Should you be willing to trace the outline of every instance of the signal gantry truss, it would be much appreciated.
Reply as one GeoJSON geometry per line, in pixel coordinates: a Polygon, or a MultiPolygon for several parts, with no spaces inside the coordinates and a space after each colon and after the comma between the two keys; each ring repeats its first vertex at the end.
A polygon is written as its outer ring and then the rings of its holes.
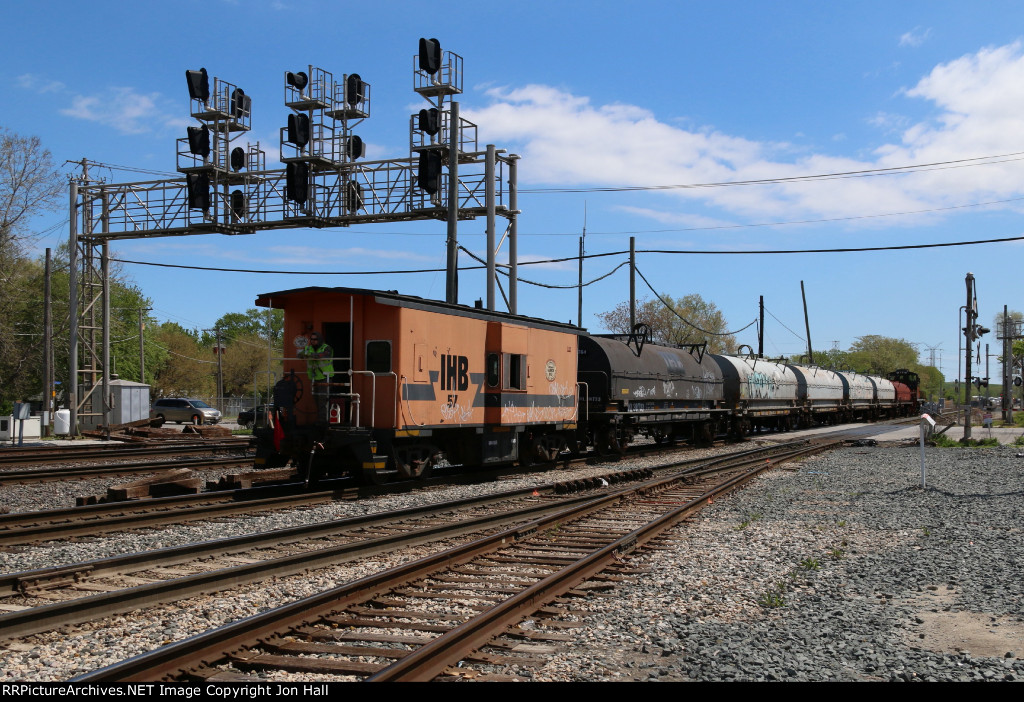
{"type": "Polygon", "coordinates": [[[488,240],[488,309],[494,310],[496,216],[506,217],[509,243],[509,311],[516,313],[516,159],[491,145],[479,149],[476,125],[460,117],[454,97],[462,93],[463,58],[442,50],[437,39],[420,39],[419,54],[413,57],[414,90],[431,105],[409,119],[409,157],[365,161],[366,147],[354,130],[370,115],[371,87],[359,74],[335,75],[317,67],[284,75],[284,104],[288,109],[287,124],[280,129],[279,160],[284,168],[266,168],[266,153],[258,143],[238,143],[251,130],[252,100],[240,87],[215,77],[211,86],[206,68],[186,71],[191,117],[197,121],[176,144],[176,165],[181,178],[116,184],[91,181],[83,167],[83,177],[71,183],[71,246],[73,271],[71,297],[71,413],[72,431],[109,425],[109,254],[109,241],[204,234],[246,235],[272,229],[344,227],[361,224],[439,219],[448,221],[447,302],[457,302],[457,221],[486,217],[488,240]]]}

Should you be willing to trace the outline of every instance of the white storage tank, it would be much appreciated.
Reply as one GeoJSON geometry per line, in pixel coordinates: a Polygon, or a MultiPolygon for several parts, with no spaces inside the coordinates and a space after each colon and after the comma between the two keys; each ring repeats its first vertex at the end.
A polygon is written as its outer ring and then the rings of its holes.
{"type": "Polygon", "coordinates": [[[65,409],[56,410],[54,422],[54,434],[64,436],[70,434],[70,410],[65,408],[65,409]]]}

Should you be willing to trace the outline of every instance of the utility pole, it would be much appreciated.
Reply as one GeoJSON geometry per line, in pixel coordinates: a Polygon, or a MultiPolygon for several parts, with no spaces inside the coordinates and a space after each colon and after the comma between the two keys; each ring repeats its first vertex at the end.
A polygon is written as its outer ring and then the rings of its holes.
{"type": "Polygon", "coordinates": [[[216,338],[217,360],[217,407],[222,413],[224,412],[223,403],[223,379],[222,360],[224,348],[221,344],[221,332],[219,326],[215,328],[216,338]]]}
{"type": "Polygon", "coordinates": [[[963,383],[967,387],[963,439],[967,440],[971,438],[971,414],[970,389],[972,374],[971,364],[972,360],[972,343],[974,339],[974,329],[977,312],[973,304],[974,284],[974,275],[969,272],[966,276],[966,289],[967,293],[966,306],[966,315],[967,323],[964,328],[966,352],[965,357],[965,373],[963,383]]]}
{"type": "Polygon", "coordinates": [[[51,302],[51,249],[46,247],[45,254],[44,309],[43,319],[44,335],[43,362],[43,402],[44,420],[41,435],[50,436],[50,424],[53,418],[53,399],[54,391],[53,374],[52,325],[51,302]]]}
{"type": "Polygon", "coordinates": [[[145,329],[144,318],[145,313],[153,308],[139,308],[138,313],[139,318],[138,322],[139,338],[139,351],[140,369],[139,382],[145,384],[145,367],[144,344],[144,327],[145,329]]]}
{"type": "Polygon", "coordinates": [[[764,323],[764,308],[763,295],[759,297],[759,306],[760,318],[758,336],[758,358],[763,358],[764,323]]]}
{"type": "Polygon", "coordinates": [[[805,326],[807,337],[807,349],[809,362],[810,366],[814,363],[811,339],[809,327],[809,320],[807,308],[806,297],[804,287],[804,283],[801,279],[801,293],[803,301],[803,305],[805,320],[805,326]]]}
{"type": "Polygon", "coordinates": [[[635,237],[630,236],[630,333],[633,333],[636,323],[636,307],[635,284],[635,237]]]}
{"type": "Polygon", "coordinates": [[[579,240],[578,286],[578,308],[577,327],[583,328],[582,320],[583,308],[583,264],[585,253],[585,237],[587,221],[586,203],[584,213],[584,220],[582,234],[579,240]]]}

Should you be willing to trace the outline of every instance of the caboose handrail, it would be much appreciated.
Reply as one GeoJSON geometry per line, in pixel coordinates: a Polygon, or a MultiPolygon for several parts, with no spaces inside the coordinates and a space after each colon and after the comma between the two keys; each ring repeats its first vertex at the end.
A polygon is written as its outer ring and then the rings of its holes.
{"type": "MultiPolygon", "coordinates": [[[[416,420],[407,396],[405,396],[405,407],[409,414],[409,417],[415,426],[424,426],[425,423],[416,420]]],[[[408,377],[402,374],[401,379],[403,388],[408,386],[408,377]]],[[[396,429],[397,427],[397,420],[396,422],[396,429]]]]}
{"type": "MultiPolygon", "coordinates": [[[[375,420],[376,390],[375,386],[377,375],[394,377],[396,382],[394,424],[397,429],[398,381],[398,377],[396,373],[392,371],[384,373],[379,373],[365,370],[361,371],[349,369],[348,373],[350,377],[350,384],[352,375],[368,375],[372,377],[371,390],[372,399],[371,404],[371,419],[370,428],[376,427],[375,420]]],[[[355,426],[358,426],[358,414],[357,419],[355,426]]]]}

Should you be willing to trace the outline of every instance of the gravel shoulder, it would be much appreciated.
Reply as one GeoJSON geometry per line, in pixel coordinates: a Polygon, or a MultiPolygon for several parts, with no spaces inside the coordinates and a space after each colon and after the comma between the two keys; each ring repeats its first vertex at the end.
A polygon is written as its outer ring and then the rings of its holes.
{"type": "Polygon", "coordinates": [[[647,571],[609,598],[587,600],[581,646],[550,661],[542,679],[570,681],[797,680],[830,681],[910,681],[1021,680],[1024,676],[1024,533],[1019,522],[1024,506],[1024,461],[1013,447],[927,450],[928,487],[922,490],[918,448],[845,449],[765,476],[741,492],[716,503],[673,537],[670,548],[641,554],[632,564],[647,571]]]}

